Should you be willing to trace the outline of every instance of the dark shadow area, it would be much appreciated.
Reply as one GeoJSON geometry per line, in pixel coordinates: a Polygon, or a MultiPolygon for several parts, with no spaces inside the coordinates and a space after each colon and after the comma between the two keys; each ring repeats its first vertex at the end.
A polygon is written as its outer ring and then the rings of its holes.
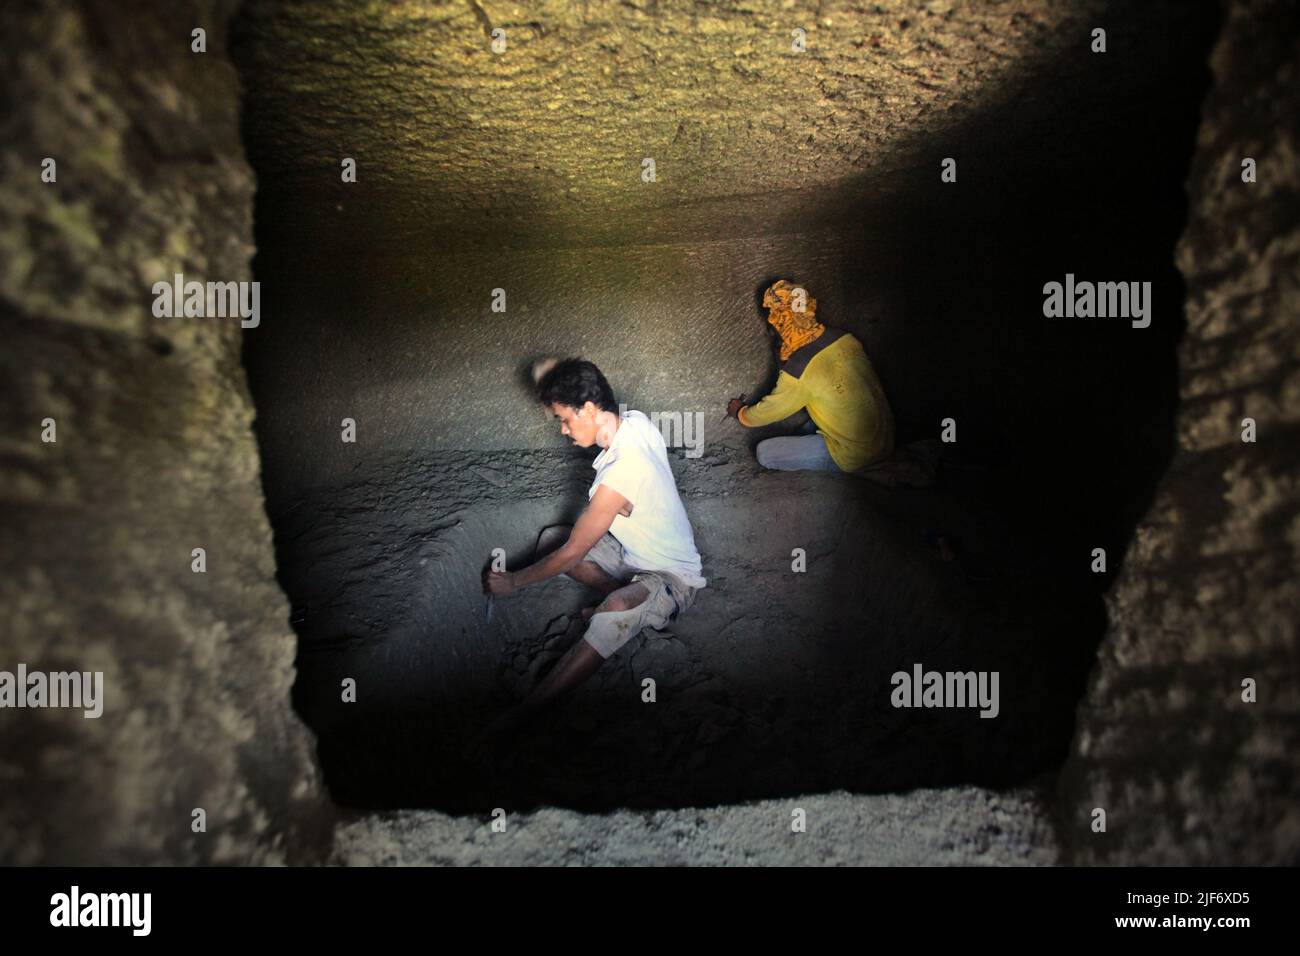
{"type": "MultiPolygon", "coordinates": [[[[469,349],[452,337],[458,323],[484,321],[482,310],[440,300],[442,283],[470,280],[432,255],[350,262],[313,254],[314,236],[285,239],[298,197],[286,184],[262,181],[257,200],[255,278],[262,280],[266,333],[243,339],[281,585],[291,600],[300,643],[293,703],[316,733],[328,788],[340,803],[363,807],[430,806],[457,812],[552,803],[582,809],[675,807],[835,790],[878,792],[963,783],[1008,787],[1061,765],[1078,703],[1106,623],[1102,599],[1172,452],[1183,287],[1171,257],[1186,214],[1182,187],[1209,73],[1204,64],[1218,22],[1200,5],[1130,41],[1147,50],[1139,67],[1096,58],[1095,70],[1129,70],[1132,88],[1121,103],[1074,81],[1008,90],[1002,106],[929,145],[934,162],[901,177],[869,207],[849,202],[834,236],[775,236],[715,267],[729,300],[751,308],[755,289],[776,275],[807,280],[825,319],[862,339],[895,409],[901,444],[956,426],[938,489],[886,489],[849,476],[761,472],[751,458],[754,441],[782,429],[727,433],[696,456],[670,451],[710,585],[670,632],[640,635],[485,770],[462,759],[463,740],[529,689],[584,631],[579,612],[593,597],[571,581],[552,581],[497,605],[489,622],[477,574],[495,546],[519,568],[544,525],[572,522],[585,500],[593,453],[546,444],[498,448],[491,439],[506,417],[487,412],[482,432],[409,453],[430,431],[419,402],[431,395],[473,418],[479,399],[531,414],[518,370],[544,340],[597,361],[632,407],[677,408],[673,374],[637,348],[610,370],[593,329],[623,313],[661,315],[661,336],[691,336],[675,287],[642,281],[637,270],[672,267],[676,250],[607,259],[579,250],[554,259],[557,280],[534,280],[531,302],[614,290],[572,321],[527,318],[469,349]],[[1127,318],[1045,318],[1043,284],[1077,281],[1152,283],[1151,327],[1134,329],[1127,318]],[[998,673],[997,717],[981,719],[978,708],[903,708],[891,702],[892,674],[922,670],[998,673]],[[385,448],[366,445],[379,423],[360,417],[357,443],[342,442],[343,421],[366,395],[392,392],[385,448]],[[463,372],[424,382],[416,359],[403,377],[386,374],[394,358],[422,351],[453,354],[463,372]],[[277,408],[280,376],[305,368],[348,376],[277,408]],[[290,478],[297,455],[330,457],[329,481],[290,478]],[[475,376],[489,351],[510,370],[494,394],[475,376]],[[939,159],[957,158],[958,182],[940,182],[939,159]],[[808,572],[791,573],[792,550],[806,552],[808,572]],[[1093,548],[1105,549],[1106,573],[1093,572],[1093,548]],[[343,701],[344,681],[355,682],[355,701],[343,701]]],[[[718,406],[703,413],[714,428],[732,381],[756,385],[753,354],[766,355],[761,312],[743,319],[755,350],[716,370],[718,406]]],[[[478,286],[511,285],[513,258],[486,256],[478,286]]],[[[244,136],[255,169],[267,117],[245,115],[244,136]]],[[[705,260],[725,254],[705,244],[679,254],[705,260]]]]}
{"type": "MultiPolygon", "coordinates": [[[[944,418],[956,420],[958,439],[947,460],[961,469],[962,481],[950,484],[955,498],[975,511],[987,507],[1005,521],[1006,542],[1019,572],[1001,582],[1018,590],[1012,620],[1034,620],[1035,638],[1011,673],[1045,685],[1037,716],[1040,747],[1030,747],[1047,768],[1064,759],[1074,729],[1075,711],[1107,625],[1102,597],[1120,571],[1134,532],[1173,456],[1178,389],[1177,346],[1185,330],[1183,278],[1174,266],[1173,249],[1187,221],[1186,181],[1203,100],[1213,78],[1206,61],[1222,20],[1217,6],[1187,4],[1161,25],[1125,33],[1125,41],[1142,50],[1144,68],[1121,98],[1096,96],[1094,85],[1061,83],[1045,96],[1041,76],[1003,94],[1013,106],[932,143],[933,166],[903,178],[889,200],[851,213],[863,222],[888,223],[885,253],[895,280],[887,316],[867,307],[866,321],[850,326],[863,337],[880,328],[872,354],[898,413],[899,441],[936,436],[944,418]],[[1137,329],[1124,318],[1044,317],[1044,283],[1065,283],[1068,272],[1077,282],[1150,281],[1151,326],[1137,329]],[[940,183],[939,157],[958,159],[958,182],[940,183]],[[1095,549],[1105,549],[1105,574],[1094,571],[1095,549]],[[1033,138],[1008,136],[1009,131],[1033,130],[1033,138]]],[[[854,276],[880,269],[880,261],[862,262],[862,273],[846,270],[846,300],[870,302],[871,283],[854,288],[854,276]]],[[[970,640],[964,659],[968,667],[983,667],[995,644],[970,640]]],[[[1116,63],[1097,55],[1088,64],[1098,86],[1116,63]]],[[[1115,24],[1124,21],[1123,4],[1115,5],[1115,24]]]]}

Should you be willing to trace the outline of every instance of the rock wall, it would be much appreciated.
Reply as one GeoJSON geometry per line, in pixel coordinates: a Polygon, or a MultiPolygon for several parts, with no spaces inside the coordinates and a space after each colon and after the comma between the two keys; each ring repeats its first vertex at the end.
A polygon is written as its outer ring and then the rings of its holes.
{"type": "Polygon", "coordinates": [[[375,456],[564,447],[554,427],[531,407],[522,371],[539,352],[580,353],[597,362],[630,407],[704,415],[708,448],[740,460],[762,436],[723,420],[728,397],[766,394],[777,374],[759,289],[780,276],[807,284],[824,321],[846,327],[863,341],[886,388],[904,441],[936,435],[944,417],[961,421],[960,453],[1002,469],[1026,513],[1042,505],[1093,533],[1093,497],[1128,496],[1112,536],[1118,549],[1146,505],[1171,447],[1175,339],[1182,290],[1169,253],[1182,225],[1184,175],[1216,21],[1212,4],[875,3],[714,5],[709,11],[674,4],[484,6],[511,38],[507,53],[494,54],[468,4],[397,5],[383,15],[349,4],[279,4],[250,0],[240,13],[233,52],[246,88],[244,139],[258,177],[255,272],[264,281],[265,327],[245,347],[273,516],[302,491],[352,480],[375,456]],[[1044,322],[1041,286],[1067,273],[1152,279],[1157,321],[1140,335],[1108,323],[1044,322]],[[1131,466],[1123,477],[1078,449],[1117,444],[1131,466]],[[807,53],[789,53],[789,23],[810,21],[807,53]],[[1111,25],[1108,54],[1089,52],[1089,24],[1111,25]],[[642,153],[659,157],[663,176],[648,184],[636,174],[642,153]],[[940,157],[960,158],[958,182],[940,181],[940,157]],[[339,441],[343,418],[357,421],[356,444],[339,441]],[[341,156],[358,162],[356,182],[343,182],[341,156]],[[1078,495],[1039,479],[1044,473],[1083,488],[1078,495]],[[1143,142],[1145,163],[1131,161],[1132,143],[1143,142]]]}
{"type": "Polygon", "coordinates": [[[948,0],[753,0],[702,4],[631,0],[601,3],[434,0],[392,4],[248,2],[242,8],[234,54],[250,93],[245,109],[248,154],[279,214],[258,228],[282,231],[285,242],[329,242],[364,249],[391,238],[421,249],[572,244],[638,245],[818,231],[860,206],[868,228],[882,219],[882,197],[903,190],[910,195],[899,217],[910,220],[925,186],[937,185],[939,157],[960,156],[970,182],[1007,163],[1038,161],[1060,168],[1062,154],[1040,111],[1044,106],[1071,127],[1070,146],[1086,150],[1088,137],[1140,103],[1145,85],[1160,82],[1167,55],[1195,36],[1209,3],[1107,0],[963,2],[948,0]],[[1092,28],[1109,26],[1107,55],[1088,53],[1092,28]],[[356,182],[342,182],[343,159],[356,160],[356,182]],[[1090,97],[1068,109],[1061,101],[1086,89],[1090,97]],[[644,180],[646,159],[656,162],[653,181],[644,180]]]}
{"type": "Polygon", "coordinates": [[[1067,844],[1078,862],[1160,864],[1300,863],[1300,579],[1300,130],[1300,35],[1290,3],[1229,3],[1224,29],[1210,60],[1216,81],[1207,100],[1188,183],[1189,220],[1175,257],[1187,284],[1187,331],[1179,350],[1181,406],[1177,418],[1177,452],[1107,601],[1112,624],[1079,714],[1076,743],[1062,779],[1067,844]],[[1257,182],[1242,182],[1242,161],[1249,156],[1257,163],[1257,182]],[[1243,418],[1256,421],[1257,440],[1243,443],[1243,418]],[[1106,832],[1092,830],[1095,807],[1106,810],[1106,832]],[[1253,703],[1243,699],[1247,679],[1256,687],[1253,703]]]}
{"type": "Polygon", "coordinates": [[[619,401],[631,408],[675,414],[693,424],[690,442],[713,453],[724,447],[748,457],[753,435],[725,418],[726,400],[743,392],[754,398],[769,391],[777,371],[768,326],[758,309],[762,289],[783,274],[807,284],[825,321],[853,327],[885,373],[894,368],[890,351],[876,352],[882,316],[896,297],[870,244],[826,237],[786,237],[784,241],[756,238],[717,243],[518,250],[498,255],[377,252],[334,259],[323,249],[291,259],[278,248],[261,248],[255,265],[263,276],[268,319],[258,339],[248,341],[244,358],[260,413],[257,425],[272,503],[308,488],[339,484],[391,454],[420,458],[452,451],[567,447],[556,422],[534,402],[528,370],[533,359],[544,354],[581,355],[603,368],[619,401]],[[855,280],[872,291],[868,306],[848,291],[846,271],[856,268],[855,280]],[[340,442],[342,419],[356,420],[357,443],[340,442]],[[504,313],[491,309],[497,287],[504,313]]]}
{"type": "Polygon", "coordinates": [[[270,863],[312,860],[330,824],[307,731],[289,708],[295,642],[275,571],[252,431],[253,410],[240,360],[241,326],[236,318],[155,318],[151,285],[178,273],[202,281],[250,280],[252,180],[239,139],[237,78],[223,47],[235,2],[49,2],[4,4],[0,22],[5,152],[0,157],[0,379],[3,444],[0,448],[0,598],[4,619],[0,671],[102,672],[102,715],[90,719],[78,708],[0,709],[0,862],[8,864],[270,863]],[[205,28],[207,52],[191,51],[191,30],[205,28]],[[191,570],[193,548],[206,550],[206,573],[191,570]],[[42,182],[42,159],[54,158],[55,181],[42,182]],[[198,807],[206,814],[206,832],[193,832],[198,807]],[[53,419],[54,442],[43,442],[44,419],[53,419]]]}

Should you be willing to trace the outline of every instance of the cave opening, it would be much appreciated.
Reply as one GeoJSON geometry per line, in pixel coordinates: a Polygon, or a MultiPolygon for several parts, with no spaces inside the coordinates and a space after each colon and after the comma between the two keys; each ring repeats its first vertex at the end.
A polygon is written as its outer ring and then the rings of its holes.
{"type": "Polygon", "coordinates": [[[814,36],[810,65],[760,44],[775,28],[729,7],[705,30],[693,12],[573,9],[537,26],[503,21],[512,46],[494,55],[472,5],[434,17],[249,0],[231,38],[244,89],[243,140],[257,177],[255,278],[262,284],[262,325],[243,342],[278,570],[299,641],[294,706],[316,734],[326,783],[337,802],[363,808],[428,806],[458,812],[549,804],[585,809],[682,807],[842,789],[875,793],[968,783],[1001,788],[1052,774],[1066,756],[1077,707],[1106,624],[1103,597],[1172,452],[1183,291],[1171,254],[1185,221],[1187,175],[1216,23],[1211,5],[1160,4],[897,16],[891,4],[848,10],[814,36]],[[545,525],[571,523],[584,501],[594,452],[569,448],[529,395],[525,370],[543,353],[595,360],[629,408],[703,417],[703,444],[669,451],[710,584],[669,632],[642,632],[485,770],[462,757],[462,740],[527,690],[583,632],[584,589],[556,579],[499,602],[489,622],[477,577],[495,547],[518,567],[545,525]],[[757,297],[777,277],[807,285],[826,321],[860,338],[888,393],[902,443],[937,437],[946,419],[956,426],[937,488],[889,488],[841,475],[764,471],[752,446],[801,422],[748,431],[722,420],[727,397],[767,392],[778,372],[757,297]],[[1045,283],[1150,282],[1151,322],[1044,316],[1045,283]],[[998,710],[894,706],[892,674],[925,671],[998,673],[998,710]],[[717,36],[749,47],[719,71],[717,36]],[[1088,50],[1095,23],[1111,23],[1105,55],[1088,50]],[[932,56],[951,67],[948,85],[934,83],[932,56]],[[643,158],[655,157],[659,180],[643,180],[643,158]],[[942,180],[943,159],[956,159],[956,182],[942,180]]]}

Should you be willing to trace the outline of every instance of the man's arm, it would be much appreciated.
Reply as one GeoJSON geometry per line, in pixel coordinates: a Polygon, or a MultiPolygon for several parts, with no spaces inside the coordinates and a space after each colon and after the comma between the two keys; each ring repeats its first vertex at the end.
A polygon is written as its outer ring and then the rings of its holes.
{"type": "Polygon", "coordinates": [[[782,370],[778,376],[776,387],[770,394],[754,405],[740,408],[736,417],[741,424],[750,427],[758,427],[784,419],[797,412],[806,405],[806,397],[800,381],[782,370]]]}
{"type": "Polygon", "coordinates": [[[520,588],[568,572],[577,566],[601,537],[609,530],[615,517],[629,504],[628,498],[601,483],[575,524],[566,543],[542,559],[516,572],[491,572],[486,579],[490,593],[506,595],[520,588]]]}

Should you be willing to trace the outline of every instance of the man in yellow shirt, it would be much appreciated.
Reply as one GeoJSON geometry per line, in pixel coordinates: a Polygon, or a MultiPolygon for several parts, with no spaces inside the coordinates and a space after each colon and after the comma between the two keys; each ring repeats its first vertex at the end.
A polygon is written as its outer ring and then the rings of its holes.
{"type": "Polygon", "coordinates": [[[762,467],[785,470],[817,469],[859,472],[889,457],[894,451],[894,419],[884,391],[859,340],[847,331],[824,325],[815,318],[816,301],[801,288],[781,279],[765,292],[763,303],[769,310],[768,321],[779,334],[781,367],[775,389],[755,405],[743,405],[743,399],[732,399],[727,412],[747,427],[760,427],[786,418],[806,407],[812,422],[801,434],[764,440],[756,448],[757,460],[762,467]]]}

